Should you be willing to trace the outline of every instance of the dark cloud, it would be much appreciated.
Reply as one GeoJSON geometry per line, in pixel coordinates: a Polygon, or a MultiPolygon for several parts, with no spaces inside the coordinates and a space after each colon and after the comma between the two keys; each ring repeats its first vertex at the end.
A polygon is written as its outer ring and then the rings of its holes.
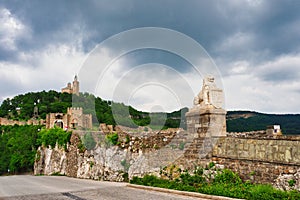
{"type": "MultiPolygon", "coordinates": [[[[96,44],[112,35],[135,27],[156,26],[170,28],[184,33],[195,39],[207,49],[211,53],[215,56],[223,56],[217,55],[218,51],[214,52],[214,49],[218,49],[218,45],[227,38],[234,35],[239,32],[250,34],[254,36],[251,46],[236,50],[242,54],[249,56],[251,52],[264,51],[268,50],[271,55],[278,55],[299,48],[300,42],[299,37],[295,30],[293,31],[290,25],[299,21],[300,15],[299,11],[300,5],[299,1],[273,1],[269,2],[259,1],[253,1],[254,6],[246,2],[227,1],[227,3],[216,1],[173,1],[169,0],[165,1],[113,1],[105,0],[84,2],[86,1],[48,1],[44,2],[33,0],[16,3],[9,1],[3,4],[22,20],[32,28],[33,34],[31,39],[19,41],[19,47],[24,49],[31,48],[42,48],[49,43],[58,42],[63,42],[74,40],[81,35],[83,40],[85,50],[88,51],[96,44]]],[[[236,56],[229,48],[226,52],[222,51],[225,56],[233,57],[236,56]]],[[[255,59],[255,55],[251,54],[254,58],[255,59]]]]}
{"type": "Polygon", "coordinates": [[[62,41],[73,40],[76,38],[76,34],[83,34],[83,38],[87,37],[84,46],[88,48],[90,44],[97,43],[116,33],[136,27],[155,26],[169,28],[182,32],[196,39],[207,48],[211,42],[219,39],[221,33],[223,38],[226,33],[234,31],[231,23],[228,23],[228,19],[224,19],[222,15],[218,14],[219,6],[209,1],[191,1],[188,3],[181,1],[113,1],[101,1],[92,1],[88,2],[80,1],[51,1],[47,2],[35,1],[23,1],[21,4],[8,1],[4,6],[9,9],[22,20],[32,28],[33,34],[31,40],[20,41],[19,46],[25,48],[42,48],[45,44],[62,41]]]}
{"type": "MultiPolygon", "coordinates": [[[[274,79],[284,81],[300,79],[298,61],[289,66],[287,70],[284,63],[281,67],[278,58],[287,55],[299,55],[300,49],[299,35],[300,31],[300,2],[296,0],[280,0],[266,1],[260,0],[246,1],[227,0],[229,1],[193,0],[186,1],[178,0],[156,0],[150,1],[142,0],[94,0],[90,1],[56,0],[51,1],[25,0],[21,2],[16,0],[5,0],[0,3],[0,8],[8,9],[16,19],[27,28],[24,32],[11,38],[15,48],[8,48],[0,47],[0,62],[8,62],[22,66],[39,68],[42,62],[38,61],[38,52],[48,53],[46,48],[67,45],[84,55],[91,51],[96,45],[111,36],[120,32],[134,28],[145,27],[160,27],[169,28],[186,34],[202,45],[217,63],[224,76],[233,76],[230,71],[235,63],[247,63],[247,66],[240,66],[240,69],[248,69],[241,72],[237,69],[239,75],[248,72],[261,81],[266,81],[272,83],[274,79]],[[23,59],[22,54],[35,55],[35,58],[23,59]],[[269,61],[273,62],[266,65],[269,61]]],[[[151,62],[155,62],[171,66],[181,72],[186,72],[191,65],[181,58],[166,51],[149,50],[135,51],[123,57],[127,60],[128,67],[151,62]]],[[[293,58],[287,56],[286,64],[293,58]]],[[[0,33],[0,43],[2,38],[0,33]]]]}

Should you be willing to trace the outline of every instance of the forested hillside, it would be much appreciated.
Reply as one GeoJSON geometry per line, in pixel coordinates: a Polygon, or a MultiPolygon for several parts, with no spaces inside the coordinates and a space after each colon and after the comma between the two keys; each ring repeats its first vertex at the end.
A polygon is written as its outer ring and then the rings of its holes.
{"type": "Polygon", "coordinates": [[[281,127],[283,134],[288,134],[286,135],[295,134],[300,134],[300,115],[298,114],[288,114],[282,115],[270,114],[266,114],[254,112],[246,111],[228,111],[227,114],[227,131],[230,132],[244,132],[258,130],[265,130],[269,124],[270,125],[279,124],[281,127]]]}
{"type": "Polygon", "coordinates": [[[24,94],[18,95],[11,99],[5,99],[2,103],[0,107],[0,117],[7,117],[12,119],[21,120],[26,120],[30,119],[33,115],[34,107],[36,103],[39,109],[40,118],[46,119],[46,113],[55,112],[66,112],[67,108],[71,106],[72,99],[72,95],[65,93],[61,93],[54,91],[43,91],[41,92],[32,92],[24,94]],[[18,108],[20,108],[20,114],[16,113],[18,108]]]}
{"type": "MultiPolygon", "coordinates": [[[[92,114],[94,124],[103,123],[116,125],[116,121],[121,125],[130,127],[145,126],[150,125],[154,127],[165,121],[164,128],[186,127],[185,114],[189,109],[185,108],[171,113],[150,113],[139,111],[130,106],[125,105],[122,103],[107,101],[88,93],[82,93],[78,96],[73,96],[70,94],[53,91],[43,91],[41,92],[29,93],[19,95],[11,99],[7,99],[3,101],[0,107],[0,117],[5,117],[13,119],[22,120],[30,119],[33,115],[34,106],[36,105],[38,108],[40,118],[45,119],[47,113],[54,113],[59,112],[66,113],[68,107],[72,107],[72,100],[74,106],[82,107],[85,114],[92,114]],[[19,107],[20,113],[17,112],[19,107]]],[[[284,134],[300,134],[300,115],[287,114],[285,115],[265,114],[247,111],[228,111],[227,116],[227,132],[242,132],[258,130],[265,130],[268,125],[280,124],[284,134]]]]}
{"type": "MultiPolygon", "coordinates": [[[[93,123],[96,125],[99,123],[103,123],[116,125],[116,121],[121,125],[130,127],[145,126],[150,124],[154,126],[157,124],[161,125],[161,113],[152,113],[142,112],[137,110],[130,106],[115,102],[103,100],[99,97],[95,97],[94,95],[86,93],[82,93],[78,96],[65,93],[56,92],[57,91],[53,91],[32,92],[16,96],[11,99],[5,99],[0,106],[0,117],[6,117],[10,119],[21,120],[27,120],[33,117],[34,107],[38,107],[39,118],[44,119],[48,113],[66,113],[68,107],[74,106],[77,107],[82,107],[85,114],[92,114],[93,123]],[[19,110],[19,113],[16,111],[19,110]]],[[[180,123],[185,127],[185,118],[181,119],[181,110],[167,114],[167,119],[164,128],[170,128],[179,127],[180,123]]],[[[182,111],[186,112],[188,108],[184,108],[182,111]]]]}

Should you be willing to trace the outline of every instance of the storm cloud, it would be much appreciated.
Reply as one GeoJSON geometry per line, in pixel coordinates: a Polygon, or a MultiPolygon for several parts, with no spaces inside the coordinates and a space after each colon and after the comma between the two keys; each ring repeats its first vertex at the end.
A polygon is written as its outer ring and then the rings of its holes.
{"type": "MultiPolygon", "coordinates": [[[[300,89],[300,2],[295,0],[282,1],[278,0],[271,1],[257,0],[201,1],[196,0],[184,1],[175,0],[153,1],[140,0],[114,1],[104,0],[96,1],[49,1],[25,0],[21,1],[1,1],[0,6],[0,69],[1,99],[23,92],[52,89],[59,90],[78,73],[82,64],[97,44],[117,33],[135,28],[146,27],[161,27],[171,29],[185,34],[201,44],[217,65],[223,78],[223,85],[226,97],[226,108],[232,110],[238,109],[277,113],[300,113],[299,93],[300,89]]],[[[123,67],[118,66],[117,70],[121,74],[126,72],[131,67],[148,63],[159,63],[170,66],[188,77],[193,77],[190,70],[191,66],[187,61],[172,53],[148,49],[130,53],[123,58],[123,67]]],[[[140,100],[131,103],[140,109],[147,109],[140,100]]],[[[202,80],[194,80],[196,90],[201,88],[202,80]]],[[[144,99],[148,96],[138,96],[137,99],[144,99]]],[[[190,104],[180,106],[191,106],[193,96],[190,104]]],[[[112,76],[111,80],[118,81],[112,76]]],[[[179,108],[175,106],[169,110],[179,108]]]]}

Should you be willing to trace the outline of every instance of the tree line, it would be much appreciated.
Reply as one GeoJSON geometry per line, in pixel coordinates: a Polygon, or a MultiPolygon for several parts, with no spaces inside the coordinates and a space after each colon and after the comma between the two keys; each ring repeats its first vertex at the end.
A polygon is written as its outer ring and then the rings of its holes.
{"type": "MultiPolygon", "coordinates": [[[[48,113],[66,113],[69,106],[82,107],[85,114],[92,114],[92,118],[93,122],[96,126],[100,123],[104,123],[113,125],[117,124],[130,127],[145,126],[161,126],[163,121],[163,128],[174,128],[181,127],[186,128],[186,123],[185,114],[188,110],[188,108],[184,108],[170,113],[151,113],[139,111],[131,106],[128,106],[123,103],[114,102],[109,100],[105,100],[88,93],[80,93],[79,96],[66,93],[62,93],[51,90],[51,91],[31,92],[24,94],[18,95],[11,99],[5,99],[0,106],[0,117],[6,117],[10,119],[21,120],[27,120],[33,117],[34,113],[34,107],[38,107],[38,117],[41,119],[45,119],[48,113]]],[[[245,111],[228,111],[227,116],[227,128],[228,132],[243,132],[259,130],[265,130],[268,125],[279,124],[281,127],[284,134],[300,134],[300,115],[287,114],[287,115],[264,114],[255,112],[245,111]],[[242,116],[246,114],[250,114],[248,118],[242,116]]]]}
{"type": "MultiPolygon", "coordinates": [[[[0,107],[0,117],[4,117],[16,120],[28,120],[34,116],[34,108],[37,107],[38,111],[38,118],[42,119],[46,119],[46,115],[49,113],[66,113],[68,107],[82,107],[85,114],[92,114],[92,120],[95,125],[102,123],[113,125],[119,124],[120,125],[131,127],[143,126],[161,124],[161,113],[151,113],[139,111],[130,106],[125,105],[125,104],[102,99],[91,94],[87,93],[80,93],[79,96],[66,93],[62,93],[51,90],[50,91],[32,92],[15,96],[12,99],[8,98],[3,101],[0,107]]],[[[182,124],[185,125],[185,118],[181,118],[181,110],[166,114],[169,116],[165,120],[164,128],[173,128],[178,127],[182,124]]],[[[184,109],[186,113],[187,108],[184,109]]]]}

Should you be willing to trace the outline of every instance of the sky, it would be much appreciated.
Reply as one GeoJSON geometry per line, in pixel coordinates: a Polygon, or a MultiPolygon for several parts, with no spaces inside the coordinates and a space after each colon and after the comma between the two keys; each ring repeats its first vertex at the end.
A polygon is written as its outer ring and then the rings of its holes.
{"type": "MultiPolygon", "coordinates": [[[[114,0],[92,0],[88,1],[76,0],[55,1],[23,0],[25,1],[1,0],[0,8],[0,101],[23,93],[53,89],[59,91],[77,74],[83,91],[85,83],[82,70],[98,47],[104,47],[98,52],[97,63],[92,70],[91,75],[97,75],[97,81],[92,83],[94,90],[86,90],[104,99],[124,102],[144,111],[173,111],[182,107],[193,105],[193,97],[201,90],[203,77],[193,71],[193,65],[184,58],[170,52],[159,49],[145,48],[129,52],[115,59],[119,47],[103,46],[103,42],[124,31],[153,27],[163,28],[185,36],[193,40],[203,47],[203,52],[208,56],[199,61],[204,66],[214,66],[218,70],[217,85],[224,90],[225,98],[225,109],[230,110],[249,110],[267,113],[300,113],[300,1],[262,0],[191,0],[187,1],[179,0],[114,0]],[[103,64],[112,62],[107,69],[103,64]]],[[[170,37],[171,43],[183,48],[186,43],[170,37]]],[[[148,37],[136,35],[132,40],[146,41],[148,37]]],[[[194,57],[200,56],[194,52],[186,50],[190,54],[195,53],[194,57]]],[[[169,42],[164,38],[159,43],[169,42]]],[[[131,40],[126,42],[133,44],[131,40]]]]}

